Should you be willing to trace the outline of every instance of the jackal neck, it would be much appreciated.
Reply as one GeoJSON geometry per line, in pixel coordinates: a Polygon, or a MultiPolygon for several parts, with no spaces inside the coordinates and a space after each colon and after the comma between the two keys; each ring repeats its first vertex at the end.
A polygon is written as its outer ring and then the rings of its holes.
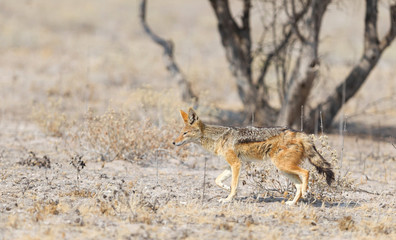
{"type": "Polygon", "coordinates": [[[210,125],[203,125],[202,132],[202,136],[200,140],[200,142],[203,148],[204,148],[210,152],[215,152],[215,147],[217,143],[219,143],[220,139],[225,137],[225,135],[231,131],[231,128],[227,127],[210,125]]]}

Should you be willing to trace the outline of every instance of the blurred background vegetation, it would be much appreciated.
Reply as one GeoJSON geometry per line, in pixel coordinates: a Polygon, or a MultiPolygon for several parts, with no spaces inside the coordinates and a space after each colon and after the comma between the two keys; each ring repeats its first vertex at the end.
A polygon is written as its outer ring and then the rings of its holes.
{"type": "MultiPolygon", "coordinates": [[[[163,118],[178,120],[178,108],[191,105],[181,100],[179,87],[167,71],[163,62],[161,47],[154,44],[144,32],[139,21],[139,1],[114,0],[110,2],[102,0],[72,1],[25,0],[21,1],[1,1],[0,6],[0,31],[2,38],[0,42],[0,91],[2,98],[0,109],[2,118],[13,119],[29,119],[37,109],[50,109],[46,106],[56,102],[58,113],[71,122],[81,120],[88,110],[102,114],[111,109],[130,110],[134,118],[162,118],[158,122],[163,122],[163,118]]],[[[244,105],[239,96],[234,77],[230,71],[217,27],[217,21],[209,1],[177,0],[172,2],[164,1],[148,1],[147,20],[152,30],[166,39],[172,39],[174,46],[174,56],[194,92],[198,95],[202,116],[213,116],[212,120],[219,122],[223,119],[217,109],[243,113],[244,105]]],[[[320,73],[314,83],[309,105],[313,105],[318,98],[327,94],[345,79],[350,70],[360,59],[363,47],[365,5],[363,1],[332,1],[324,15],[320,36],[319,56],[320,60],[320,73]]],[[[386,50],[363,86],[338,116],[347,116],[350,131],[389,136],[390,130],[394,132],[395,103],[394,99],[396,86],[395,76],[396,48],[394,43],[386,50]]],[[[272,1],[252,1],[251,22],[252,50],[257,48],[265,31],[263,23],[270,9],[259,8],[272,1]]],[[[381,0],[378,5],[378,33],[381,39],[390,28],[389,7],[391,2],[381,0]]],[[[274,73],[267,75],[268,95],[276,95],[276,77],[274,73]]],[[[230,7],[236,18],[241,16],[242,1],[231,1],[230,7]]],[[[230,123],[233,119],[224,119],[230,123]]]]}

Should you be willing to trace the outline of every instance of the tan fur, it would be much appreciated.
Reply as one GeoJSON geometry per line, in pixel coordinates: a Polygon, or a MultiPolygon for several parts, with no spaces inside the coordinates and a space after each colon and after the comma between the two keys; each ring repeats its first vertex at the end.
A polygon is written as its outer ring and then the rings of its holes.
{"type": "Polygon", "coordinates": [[[220,156],[224,157],[231,167],[231,172],[226,170],[216,178],[216,184],[222,188],[231,191],[226,199],[221,199],[220,202],[230,202],[236,194],[242,161],[262,161],[266,159],[271,159],[272,163],[286,176],[295,184],[297,191],[293,200],[286,203],[289,204],[296,204],[301,197],[306,195],[308,188],[309,171],[300,167],[304,159],[308,158],[311,163],[317,168],[319,172],[323,172],[326,176],[329,184],[334,180],[334,174],[329,163],[317,152],[311,139],[304,133],[285,128],[278,127],[272,128],[260,128],[250,127],[242,128],[208,125],[203,123],[193,109],[190,108],[188,114],[183,111],[180,112],[185,124],[181,131],[180,136],[176,138],[173,144],[179,146],[192,142],[200,145],[208,151],[220,156]],[[223,181],[232,175],[231,183],[231,187],[224,185],[223,181]]]}

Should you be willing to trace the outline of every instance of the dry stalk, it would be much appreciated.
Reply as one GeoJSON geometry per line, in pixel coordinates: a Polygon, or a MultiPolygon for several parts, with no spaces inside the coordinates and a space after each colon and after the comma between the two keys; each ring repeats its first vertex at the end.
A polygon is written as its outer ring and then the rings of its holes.
{"type": "Polygon", "coordinates": [[[160,149],[156,149],[155,152],[156,169],[156,185],[159,186],[159,170],[158,155],[159,152],[165,152],[169,154],[170,156],[171,151],[169,149],[165,149],[159,148],[160,149]]]}
{"type": "Polygon", "coordinates": [[[70,163],[76,170],[77,171],[76,178],[76,184],[78,190],[79,188],[79,182],[80,174],[81,170],[86,166],[85,160],[84,162],[82,159],[83,156],[79,155],[75,155],[77,156],[72,157],[70,163]]]}
{"type": "Polygon", "coordinates": [[[304,105],[301,105],[301,111],[300,122],[301,120],[300,124],[301,128],[301,133],[303,130],[304,116],[304,105]]]}
{"type": "Polygon", "coordinates": [[[207,162],[207,158],[205,157],[204,169],[203,182],[203,186],[202,195],[201,204],[203,204],[205,196],[206,180],[206,174],[207,162]]]}

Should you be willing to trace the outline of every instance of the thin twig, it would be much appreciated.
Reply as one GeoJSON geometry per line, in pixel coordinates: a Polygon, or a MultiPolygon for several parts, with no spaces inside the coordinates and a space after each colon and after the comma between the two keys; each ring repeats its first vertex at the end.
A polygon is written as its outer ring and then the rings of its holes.
{"type": "Polygon", "coordinates": [[[301,122],[301,133],[303,131],[303,127],[304,117],[304,105],[301,105],[301,118],[300,116],[301,122]]]}
{"type": "Polygon", "coordinates": [[[158,156],[158,152],[161,152],[159,151],[170,153],[171,151],[167,149],[165,149],[159,148],[155,150],[156,167],[156,183],[158,187],[159,185],[159,169],[158,156]]]}
{"type": "Polygon", "coordinates": [[[162,47],[164,51],[163,53],[164,59],[165,64],[167,69],[171,74],[174,79],[178,82],[182,89],[182,96],[183,100],[188,101],[193,100],[194,103],[197,103],[198,96],[193,93],[190,82],[188,82],[182,73],[179,67],[174,59],[174,43],[170,40],[166,40],[161,37],[153,32],[149,26],[146,21],[146,0],[141,0],[140,7],[140,11],[139,16],[141,24],[145,32],[154,42],[162,47]]]}
{"type": "Polygon", "coordinates": [[[343,120],[343,126],[341,130],[341,142],[340,159],[340,167],[339,178],[341,175],[341,171],[343,163],[344,144],[344,133],[346,130],[347,117],[345,116],[344,115],[345,120],[343,120]]]}
{"type": "Polygon", "coordinates": [[[204,169],[203,184],[203,190],[202,194],[201,203],[203,204],[205,196],[206,180],[206,170],[207,162],[207,158],[205,157],[204,169]]]}
{"type": "MultiPolygon", "coordinates": [[[[344,120],[345,114],[344,116],[344,112],[342,109],[341,120],[340,118],[339,129],[341,137],[341,141],[340,160],[340,164],[339,175],[339,180],[340,180],[342,164],[343,164],[343,159],[344,141],[344,131],[346,127],[346,120],[344,120]]],[[[341,104],[342,104],[341,108],[343,108],[345,104],[346,96],[346,84],[347,83],[343,82],[342,87],[342,100],[341,104]]]]}
{"type": "Polygon", "coordinates": [[[324,135],[323,121],[322,112],[322,111],[319,112],[320,118],[320,122],[321,134],[324,135]]]}
{"type": "MultiPolygon", "coordinates": [[[[259,86],[263,85],[264,81],[264,78],[269,68],[273,61],[273,58],[278,56],[281,51],[289,44],[290,44],[290,40],[295,32],[295,27],[293,26],[297,26],[300,21],[308,11],[310,1],[308,1],[306,5],[302,7],[301,11],[297,12],[293,11],[293,16],[288,17],[291,18],[284,24],[283,29],[286,29],[287,26],[292,25],[292,27],[288,31],[283,34],[284,35],[282,40],[274,47],[273,51],[267,54],[266,53],[266,58],[263,62],[263,66],[260,71],[260,73],[257,80],[257,85],[259,86]]],[[[275,21],[272,26],[275,27],[275,21]]]]}
{"type": "Polygon", "coordinates": [[[315,111],[314,120],[314,135],[316,136],[318,133],[318,110],[315,111]]]}

